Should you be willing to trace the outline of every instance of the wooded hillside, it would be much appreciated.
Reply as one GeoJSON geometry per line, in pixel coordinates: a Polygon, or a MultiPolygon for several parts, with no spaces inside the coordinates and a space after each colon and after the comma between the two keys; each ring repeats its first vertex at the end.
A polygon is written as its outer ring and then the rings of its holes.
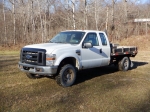
{"type": "Polygon", "coordinates": [[[44,42],[48,41],[53,36],[60,31],[65,30],[79,29],[84,30],[84,29],[93,30],[107,30],[107,34],[108,34],[111,41],[117,40],[121,40],[121,39],[130,37],[132,35],[144,35],[149,33],[150,29],[150,24],[145,22],[139,23],[135,23],[133,19],[150,18],[150,3],[143,4],[138,0],[0,0],[0,45],[4,46],[5,45],[14,45],[22,43],[23,44],[28,44],[44,42]]]}

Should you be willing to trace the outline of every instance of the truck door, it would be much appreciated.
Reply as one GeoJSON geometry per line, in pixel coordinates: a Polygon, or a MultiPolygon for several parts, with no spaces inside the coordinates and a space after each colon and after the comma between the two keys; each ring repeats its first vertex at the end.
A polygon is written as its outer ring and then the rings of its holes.
{"type": "Polygon", "coordinates": [[[82,59],[81,60],[83,69],[97,67],[101,66],[102,62],[102,58],[101,49],[99,42],[98,36],[99,37],[98,35],[97,37],[97,33],[88,33],[83,41],[82,45],[87,42],[88,42],[92,43],[93,47],[91,48],[83,48],[82,46],[81,51],[81,55],[82,59]]]}
{"type": "Polygon", "coordinates": [[[106,39],[106,35],[103,33],[99,33],[99,37],[100,41],[98,42],[100,42],[101,56],[102,59],[101,66],[105,66],[109,64],[110,60],[110,47],[109,42],[107,37],[106,39]]]}

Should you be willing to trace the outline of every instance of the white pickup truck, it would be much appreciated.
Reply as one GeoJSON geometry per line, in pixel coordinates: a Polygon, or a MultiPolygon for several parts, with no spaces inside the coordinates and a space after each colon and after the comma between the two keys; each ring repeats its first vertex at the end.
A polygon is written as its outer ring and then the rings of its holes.
{"type": "Polygon", "coordinates": [[[76,79],[76,77],[77,71],[96,67],[109,66],[107,65],[113,64],[118,65],[118,69],[122,71],[127,71],[130,67],[132,62],[131,62],[129,57],[135,57],[137,53],[137,47],[133,46],[118,46],[114,44],[110,44],[108,39],[106,33],[102,31],[82,30],[73,30],[69,31],[63,31],[59,33],[54,37],[47,43],[28,45],[22,48],[20,54],[19,70],[26,72],[26,75],[30,78],[38,78],[42,76],[54,77],[59,85],[66,87],[73,85],[76,79]]]}

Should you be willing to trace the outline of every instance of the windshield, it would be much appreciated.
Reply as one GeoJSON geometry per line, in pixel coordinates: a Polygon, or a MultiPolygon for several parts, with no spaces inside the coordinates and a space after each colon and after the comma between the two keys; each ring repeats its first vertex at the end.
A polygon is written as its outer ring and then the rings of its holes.
{"type": "Polygon", "coordinates": [[[75,44],[79,44],[83,37],[85,33],[86,32],[74,31],[69,31],[65,32],[61,32],[54,37],[50,40],[50,43],[66,43],[75,44]]]}

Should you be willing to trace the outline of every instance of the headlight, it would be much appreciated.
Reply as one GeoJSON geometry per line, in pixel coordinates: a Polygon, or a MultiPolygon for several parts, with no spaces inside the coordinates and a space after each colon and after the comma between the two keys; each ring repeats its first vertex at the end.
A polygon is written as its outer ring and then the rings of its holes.
{"type": "Polygon", "coordinates": [[[46,54],[46,65],[53,66],[55,62],[56,56],[55,54],[46,54]]]}

